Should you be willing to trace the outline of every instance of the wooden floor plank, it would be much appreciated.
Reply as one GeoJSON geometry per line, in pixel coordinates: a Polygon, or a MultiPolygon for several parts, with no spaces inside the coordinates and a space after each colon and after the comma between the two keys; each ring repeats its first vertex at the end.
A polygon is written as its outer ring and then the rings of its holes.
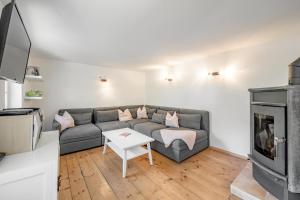
{"type": "Polygon", "coordinates": [[[71,193],[71,189],[70,188],[68,189],[60,190],[59,193],[59,200],[72,200],[73,199],[71,193]]]}
{"type": "Polygon", "coordinates": [[[117,198],[112,190],[101,173],[98,169],[94,162],[90,159],[88,154],[86,154],[88,153],[83,151],[76,153],[76,155],[82,172],[82,176],[83,176],[87,186],[90,195],[93,200],[100,200],[107,199],[116,200],[117,198]]]}
{"type": "MultiPolygon", "coordinates": [[[[172,198],[167,194],[165,192],[161,187],[146,176],[144,174],[132,161],[128,161],[127,180],[131,183],[142,193],[144,197],[148,199],[159,200],[163,199],[166,200],[171,200],[172,198]]],[[[118,168],[121,172],[122,168],[122,161],[117,155],[113,153],[106,154],[114,163],[118,168]]],[[[148,161],[149,160],[145,161],[148,162],[148,161]]]]}
{"type": "Polygon", "coordinates": [[[72,198],[75,200],[89,200],[91,199],[89,193],[84,179],[81,173],[81,168],[80,170],[79,164],[76,158],[75,154],[70,154],[65,158],[67,159],[67,163],[69,175],[70,183],[72,198]]]}
{"type": "Polygon", "coordinates": [[[228,188],[221,184],[217,184],[222,181],[217,182],[214,177],[207,175],[206,172],[201,171],[201,169],[197,169],[201,173],[195,173],[195,171],[189,170],[182,168],[181,164],[177,164],[177,163],[159,155],[157,152],[154,152],[155,162],[155,166],[161,171],[179,183],[188,190],[195,193],[199,196],[205,192],[207,198],[214,199],[224,199],[224,193],[226,196],[228,192],[228,188]],[[211,187],[211,185],[217,185],[219,186],[217,190],[215,190],[215,187],[211,187]]]}
{"type": "MultiPolygon", "coordinates": [[[[88,151],[89,155],[96,164],[99,169],[106,179],[108,183],[111,187],[119,199],[132,199],[143,200],[145,199],[143,195],[125,178],[122,178],[122,173],[108,157],[103,155],[99,148],[95,149],[97,150],[92,150],[88,151]]],[[[109,151],[107,151],[107,153],[112,153],[109,151]]]]}
{"type": "Polygon", "coordinates": [[[193,191],[190,191],[178,183],[171,177],[159,170],[155,165],[151,166],[150,166],[146,157],[142,157],[144,158],[138,158],[134,160],[133,161],[140,170],[148,177],[154,182],[160,186],[168,195],[172,197],[172,199],[200,199],[202,198],[196,195],[195,195],[193,191]]]}
{"type": "Polygon", "coordinates": [[[60,159],[60,178],[63,179],[68,179],[69,177],[67,166],[66,160],[66,156],[61,156],[60,159]]]}
{"type": "Polygon", "coordinates": [[[59,199],[62,200],[72,200],[70,185],[69,176],[67,165],[66,156],[61,156],[60,159],[60,174],[59,195],[59,199]]]}
{"type": "Polygon", "coordinates": [[[153,150],[154,165],[150,167],[147,155],[128,161],[127,177],[122,179],[122,160],[114,152],[109,149],[105,155],[102,154],[103,147],[100,147],[67,155],[61,157],[60,171],[61,179],[61,185],[59,193],[60,200],[79,199],[99,199],[142,200],[146,199],[157,200],[181,199],[214,200],[236,200],[238,199],[230,194],[230,184],[247,163],[247,161],[209,148],[203,151],[179,164],[154,151],[153,150]]]}
{"type": "Polygon", "coordinates": [[[60,183],[59,190],[69,189],[70,187],[69,179],[69,175],[67,165],[66,158],[65,156],[61,156],[60,159],[60,183]]]}

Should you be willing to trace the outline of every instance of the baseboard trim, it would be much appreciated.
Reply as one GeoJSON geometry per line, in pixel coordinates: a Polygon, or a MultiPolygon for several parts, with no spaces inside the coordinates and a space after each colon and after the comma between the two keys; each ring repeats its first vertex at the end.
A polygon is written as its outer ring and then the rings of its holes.
{"type": "Polygon", "coordinates": [[[210,146],[209,148],[219,152],[222,153],[230,155],[241,159],[248,160],[248,158],[249,157],[245,156],[231,152],[217,147],[210,146]]]}

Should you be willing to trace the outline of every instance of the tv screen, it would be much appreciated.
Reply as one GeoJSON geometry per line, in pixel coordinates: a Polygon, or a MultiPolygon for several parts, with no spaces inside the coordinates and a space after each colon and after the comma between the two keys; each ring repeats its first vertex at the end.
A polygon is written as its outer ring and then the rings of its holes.
{"type": "Polygon", "coordinates": [[[24,81],[28,60],[30,50],[31,46],[31,42],[26,30],[23,22],[17,7],[13,1],[4,7],[2,11],[0,23],[0,62],[1,60],[0,69],[0,78],[8,80],[12,80],[19,83],[23,83],[24,81]]]}

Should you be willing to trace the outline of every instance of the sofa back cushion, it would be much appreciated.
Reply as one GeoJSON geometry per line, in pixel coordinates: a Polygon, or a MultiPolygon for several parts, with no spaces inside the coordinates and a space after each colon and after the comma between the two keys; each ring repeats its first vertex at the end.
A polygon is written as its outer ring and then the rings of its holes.
{"type": "Polygon", "coordinates": [[[178,114],[178,119],[180,128],[181,127],[188,128],[200,130],[201,128],[201,115],[199,114],[178,114]]]}
{"type": "Polygon", "coordinates": [[[137,117],[137,113],[138,107],[136,108],[130,108],[128,109],[130,112],[133,119],[136,119],[137,117]]]}
{"type": "Polygon", "coordinates": [[[187,109],[180,109],[180,114],[200,114],[201,116],[201,120],[200,124],[201,130],[206,130],[209,134],[210,130],[209,123],[210,125],[209,118],[209,112],[204,110],[187,109]]]}
{"type": "Polygon", "coordinates": [[[71,114],[71,115],[73,118],[76,126],[81,125],[88,124],[92,122],[92,113],[87,112],[89,113],[85,113],[71,114]]]}
{"type": "Polygon", "coordinates": [[[153,113],[151,120],[151,122],[153,122],[161,124],[165,124],[165,119],[166,115],[157,113],[153,113]]]}
{"type": "Polygon", "coordinates": [[[113,121],[117,121],[119,120],[118,111],[119,110],[115,109],[113,110],[99,110],[95,112],[95,118],[96,122],[104,122],[113,121]]]}
{"type": "Polygon", "coordinates": [[[148,117],[148,119],[151,119],[153,115],[156,111],[156,109],[152,108],[146,108],[148,117]]]}
{"type": "Polygon", "coordinates": [[[157,112],[158,114],[162,114],[167,115],[168,112],[170,114],[173,115],[175,111],[171,110],[164,110],[158,109],[157,112]]]}
{"type": "Polygon", "coordinates": [[[147,111],[148,119],[151,119],[154,112],[155,113],[159,107],[157,106],[149,105],[145,105],[147,111]]]}
{"type": "Polygon", "coordinates": [[[93,110],[90,108],[81,108],[77,109],[63,109],[59,110],[58,114],[61,115],[66,111],[71,115],[74,120],[76,126],[85,124],[92,123],[92,116],[93,110]]]}

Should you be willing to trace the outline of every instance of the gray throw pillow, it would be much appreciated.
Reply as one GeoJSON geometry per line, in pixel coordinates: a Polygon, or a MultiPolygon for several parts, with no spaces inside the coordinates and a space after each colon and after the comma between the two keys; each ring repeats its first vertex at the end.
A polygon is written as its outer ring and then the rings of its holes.
{"type": "Polygon", "coordinates": [[[104,122],[113,121],[117,121],[119,120],[118,111],[119,110],[106,110],[104,111],[96,111],[96,113],[97,117],[96,115],[97,122],[104,122]]]}
{"type": "Polygon", "coordinates": [[[138,108],[130,108],[129,110],[131,114],[133,119],[136,119],[137,117],[137,112],[138,108]]]}
{"type": "Polygon", "coordinates": [[[152,117],[151,122],[159,123],[160,124],[165,124],[165,116],[167,116],[163,114],[153,113],[152,117]]]}
{"type": "Polygon", "coordinates": [[[172,115],[174,114],[174,111],[170,111],[164,110],[159,109],[157,112],[157,113],[166,115],[167,113],[167,112],[172,115]]]}
{"type": "Polygon", "coordinates": [[[180,127],[182,127],[194,129],[200,130],[201,128],[201,118],[202,118],[200,114],[178,114],[179,124],[180,127]]]}
{"type": "Polygon", "coordinates": [[[81,125],[87,124],[92,122],[92,113],[78,113],[74,114],[71,114],[72,118],[73,116],[74,122],[76,126],[81,125]]]}
{"type": "Polygon", "coordinates": [[[157,109],[147,108],[146,107],[148,118],[151,119],[156,110],[157,109]]]}

